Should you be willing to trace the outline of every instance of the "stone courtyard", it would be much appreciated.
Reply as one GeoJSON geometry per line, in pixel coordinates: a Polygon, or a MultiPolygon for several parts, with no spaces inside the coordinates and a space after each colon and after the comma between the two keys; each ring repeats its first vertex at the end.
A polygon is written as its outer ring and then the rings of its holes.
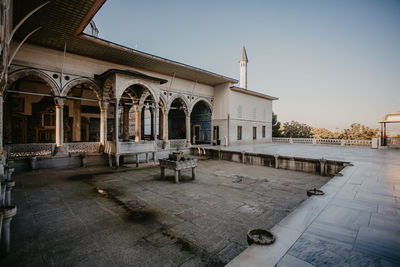
{"type": "Polygon", "coordinates": [[[198,163],[196,180],[191,180],[191,169],[184,171],[181,184],[175,184],[172,171],[166,170],[166,178],[161,181],[159,167],[151,165],[134,168],[127,166],[118,170],[96,167],[65,170],[51,170],[35,171],[14,176],[17,184],[13,192],[13,199],[18,208],[18,213],[11,223],[12,231],[12,243],[11,254],[0,260],[0,266],[204,266],[221,266],[226,264],[247,247],[246,232],[253,228],[271,228],[280,221],[306,199],[306,189],[323,186],[330,178],[305,173],[255,166],[246,165],[224,161],[203,160],[198,163]]]}

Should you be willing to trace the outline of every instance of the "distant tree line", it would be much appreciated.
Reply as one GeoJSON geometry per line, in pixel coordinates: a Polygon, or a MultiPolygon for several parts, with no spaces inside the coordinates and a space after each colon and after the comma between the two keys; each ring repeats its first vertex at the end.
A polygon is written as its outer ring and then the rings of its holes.
{"type": "Polygon", "coordinates": [[[359,123],[352,123],[348,129],[345,129],[339,132],[337,131],[333,132],[327,129],[323,128],[314,128],[306,124],[294,121],[290,122],[286,122],[282,124],[277,120],[277,115],[273,113],[272,118],[272,136],[275,137],[309,138],[330,139],[340,139],[363,140],[369,140],[377,136],[379,130],[370,128],[359,123]]]}

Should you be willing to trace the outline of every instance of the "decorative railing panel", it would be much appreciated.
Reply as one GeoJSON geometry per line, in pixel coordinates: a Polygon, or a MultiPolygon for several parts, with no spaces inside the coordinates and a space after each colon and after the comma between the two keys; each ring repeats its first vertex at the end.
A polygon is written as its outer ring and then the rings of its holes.
{"type": "Polygon", "coordinates": [[[7,153],[8,157],[13,158],[21,158],[28,157],[41,156],[52,155],[54,151],[55,147],[55,143],[30,143],[28,144],[7,144],[4,146],[7,153]]]}
{"type": "Polygon", "coordinates": [[[157,150],[156,147],[156,142],[154,141],[146,141],[142,142],[120,142],[119,145],[119,149],[118,153],[124,154],[125,153],[136,153],[149,152],[153,152],[157,150]]]}
{"type": "Polygon", "coordinates": [[[163,148],[163,144],[164,140],[157,140],[157,147],[158,149],[162,149],[163,148]]]}
{"type": "Polygon", "coordinates": [[[290,141],[289,139],[291,138],[277,137],[273,137],[272,140],[274,142],[280,142],[289,143],[290,141]]]}
{"type": "Polygon", "coordinates": [[[101,143],[99,142],[78,142],[74,143],[66,143],[65,145],[67,149],[67,152],[72,153],[95,153],[100,152],[101,143]]]}
{"type": "Polygon", "coordinates": [[[319,144],[332,145],[343,145],[343,140],[344,142],[347,140],[337,139],[313,139],[315,140],[315,144],[319,144]]]}
{"type": "Polygon", "coordinates": [[[274,142],[289,143],[294,144],[292,143],[313,144],[331,145],[350,146],[372,146],[372,140],[357,140],[335,139],[327,139],[305,138],[291,138],[273,137],[272,140],[274,142]]]}
{"type": "Polygon", "coordinates": [[[169,140],[171,150],[172,148],[175,149],[182,149],[186,147],[186,139],[171,139],[173,140],[169,140]]]}
{"type": "Polygon", "coordinates": [[[292,138],[293,143],[312,143],[312,138],[292,138]]]}
{"type": "Polygon", "coordinates": [[[371,146],[372,144],[372,140],[343,140],[345,141],[345,145],[356,146],[371,146]]]}
{"type": "Polygon", "coordinates": [[[396,146],[400,145],[400,137],[390,137],[386,138],[386,144],[389,145],[396,145],[396,146]]]}

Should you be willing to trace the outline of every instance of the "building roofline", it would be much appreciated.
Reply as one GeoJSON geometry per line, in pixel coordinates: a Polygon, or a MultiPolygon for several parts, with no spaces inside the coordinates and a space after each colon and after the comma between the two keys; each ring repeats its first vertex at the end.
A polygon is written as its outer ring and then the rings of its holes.
{"type": "Polygon", "coordinates": [[[97,37],[93,36],[83,33],[78,36],[87,40],[92,41],[105,46],[122,50],[124,51],[160,61],[186,68],[192,70],[200,72],[225,80],[220,83],[226,82],[238,83],[238,80],[222,75],[209,71],[196,67],[183,63],[165,58],[158,56],[145,52],[140,51],[123,45],[97,37]]]}
{"type": "Polygon", "coordinates": [[[241,93],[258,97],[263,98],[269,100],[278,100],[279,98],[271,96],[261,93],[247,89],[236,86],[232,86],[229,88],[233,91],[241,93]]]}
{"type": "Polygon", "coordinates": [[[90,22],[103,5],[107,0],[96,0],[96,1],[93,5],[80,24],[76,30],[74,34],[75,36],[79,36],[90,22]]]}

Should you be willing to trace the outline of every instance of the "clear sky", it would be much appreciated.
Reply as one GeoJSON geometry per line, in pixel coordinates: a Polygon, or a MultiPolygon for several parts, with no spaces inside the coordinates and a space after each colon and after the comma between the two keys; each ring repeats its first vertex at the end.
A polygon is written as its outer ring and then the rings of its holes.
{"type": "Polygon", "coordinates": [[[304,0],[263,1],[210,0],[194,1],[156,0],[142,1],[108,0],[100,10],[94,19],[100,31],[100,37],[121,44],[146,52],[188,64],[234,78],[239,79],[239,57],[244,44],[249,58],[248,69],[248,88],[280,98],[272,104],[274,112],[278,114],[278,120],[285,122],[294,120],[317,127],[324,127],[332,130],[346,128],[353,122],[363,123],[371,127],[378,127],[378,122],[386,114],[400,109],[400,0],[304,0]]]}

